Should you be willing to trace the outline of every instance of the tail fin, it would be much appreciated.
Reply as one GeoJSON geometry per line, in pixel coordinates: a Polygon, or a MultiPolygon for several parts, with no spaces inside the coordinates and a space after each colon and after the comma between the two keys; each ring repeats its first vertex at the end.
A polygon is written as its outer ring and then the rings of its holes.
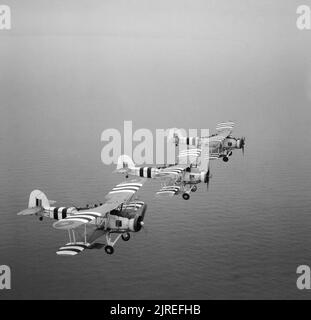
{"type": "Polygon", "coordinates": [[[29,199],[28,208],[40,207],[45,208],[50,206],[50,203],[46,196],[42,191],[38,190],[33,190],[30,195],[29,199]]]}
{"type": "Polygon", "coordinates": [[[50,206],[50,202],[42,191],[38,190],[33,190],[30,194],[29,199],[28,208],[18,213],[18,215],[35,215],[41,212],[45,208],[51,207],[50,206]]]}
{"type": "Polygon", "coordinates": [[[132,159],[127,155],[122,155],[120,156],[119,156],[117,164],[116,172],[118,172],[122,173],[127,172],[128,169],[131,169],[135,167],[135,165],[132,159]]]}

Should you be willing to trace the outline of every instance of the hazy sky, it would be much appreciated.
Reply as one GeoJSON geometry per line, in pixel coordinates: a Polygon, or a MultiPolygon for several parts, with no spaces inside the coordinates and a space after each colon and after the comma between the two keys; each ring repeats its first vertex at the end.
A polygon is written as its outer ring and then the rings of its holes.
{"type": "Polygon", "coordinates": [[[216,123],[229,119],[238,123],[238,133],[258,138],[258,132],[280,139],[286,131],[299,129],[301,134],[311,133],[309,127],[311,92],[311,31],[299,31],[296,27],[296,10],[301,1],[158,1],[101,1],[40,1],[5,1],[12,8],[12,30],[0,33],[0,59],[1,137],[6,136],[6,147],[10,148],[18,141],[23,149],[36,139],[61,139],[72,141],[73,131],[76,142],[89,138],[100,142],[100,133],[108,127],[122,128],[124,120],[133,120],[136,128],[146,127],[151,129],[172,127],[195,128],[214,128],[216,123]]]}

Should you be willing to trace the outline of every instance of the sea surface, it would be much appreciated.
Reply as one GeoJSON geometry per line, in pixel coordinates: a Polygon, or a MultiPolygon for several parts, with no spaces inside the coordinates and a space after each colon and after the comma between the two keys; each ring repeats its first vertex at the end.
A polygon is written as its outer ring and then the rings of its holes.
{"type": "Polygon", "coordinates": [[[250,132],[243,132],[248,139],[244,158],[239,150],[235,152],[228,163],[213,161],[211,165],[212,177],[209,190],[202,184],[188,202],[180,198],[158,199],[154,195],[160,184],[156,181],[147,182],[138,194],[148,205],[145,220],[145,229],[133,235],[129,242],[118,241],[113,256],[107,256],[103,250],[87,250],[80,255],[70,258],[56,256],[55,250],[67,242],[67,233],[52,228],[52,221],[46,218],[41,223],[36,217],[22,217],[15,214],[26,207],[30,191],[38,187],[60,205],[82,205],[103,200],[105,194],[116,184],[122,181],[123,177],[112,173],[114,166],[106,166],[101,163],[99,155],[99,142],[94,145],[71,147],[63,143],[56,145],[40,146],[40,138],[20,156],[18,150],[3,155],[5,166],[1,165],[1,224],[0,243],[1,261],[12,268],[12,290],[1,294],[3,298],[49,299],[185,299],[310,298],[296,289],[296,269],[298,265],[311,263],[310,213],[311,167],[309,155],[305,153],[300,157],[289,150],[296,146],[284,147],[266,138],[259,144],[252,140],[250,132]]]}

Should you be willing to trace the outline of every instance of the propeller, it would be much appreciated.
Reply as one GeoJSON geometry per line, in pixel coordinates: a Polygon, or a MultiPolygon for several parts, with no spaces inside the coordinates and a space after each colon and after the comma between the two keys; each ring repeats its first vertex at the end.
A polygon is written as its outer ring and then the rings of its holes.
{"type": "Polygon", "coordinates": [[[209,184],[211,176],[210,173],[210,169],[208,166],[208,170],[205,176],[204,183],[206,184],[207,192],[209,189],[209,184]]]}
{"type": "Polygon", "coordinates": [[[245,141],[246,140],[245,137],[242,137],[241,140],[241,147],[243,155],[244,155],[245,141]]]}

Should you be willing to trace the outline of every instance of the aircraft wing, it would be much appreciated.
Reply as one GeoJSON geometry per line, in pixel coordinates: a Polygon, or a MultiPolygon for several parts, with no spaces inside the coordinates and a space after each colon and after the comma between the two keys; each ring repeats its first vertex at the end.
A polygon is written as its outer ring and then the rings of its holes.
{"type": "Polygon", "coordinates": [[[180,150],[178,157],[179,160],[178,161],[179,164],[187,164],[189,168],[189,165],[197,163],[197,161],[201,154],[202,150],[203,149],[197,148],[190,148],[188,149],[180,150]]]}
{"type": "Polygon", "coordinates": [[[68,256],[76,255],[80,253],[91,246],[94,241],[104,235],[106,231],[102,229],[98,229],[96,225],[86,224],[84,226],[76,227],[74,231],[74,239],[72,234],[70,234],[70,242],[59,248],[56,253],[57,255],[68,256]]]}
{"type": "Polygon", "coordinates": [[[177,184],[167,184],[167,185],[160,187],[162,188],[158,191],[156,193],[157,196],[169,196],[171,197],[179,193],[180,189],[180,186],[177,184]]]}
{"type": "Polygon", "coordinates": [[[178,179],[178,178],[189,166],[189,164],[179,164],[177,165],[170,166],[168,167],[160,170],[160,171],[157,175],[157,177],[163,178],[174,179],[178,179]]]}
{"type": "Polygon", "coordinates": [[[124,203],[128,202],[134,195],[143,185],[146,179],[131,179],[123,182],[114,187],[106,196],[107,201],[102,205],[98,207],[92,208],[85,210],[81,210],[76,214],[69,216],[54,223],[53,227],[57,229],[67,230],[74,229],[82,225],[87,224],[95,224],[96,219],[106,216],[107,213],[115,209],[124,203]]]}
{"type": "Polygon", "coordinates": [[[68,243],[65,245],[59,248],[57,252],[55,253],[58,255],[67,256],[71,256],[79,254],[87,248],[87,245],[83,242],[76,242],[74,243],[68,243]]]}
{"type": "Polygon", "coordinates": [[[222,122],[224,123],[219,123],[216,127],[217,134],[210,137],[209,136],[209,141],[210,143],[217,142],[221,142],[231,134],[234,126],[234,123],[232,122],[222,122]]]}

